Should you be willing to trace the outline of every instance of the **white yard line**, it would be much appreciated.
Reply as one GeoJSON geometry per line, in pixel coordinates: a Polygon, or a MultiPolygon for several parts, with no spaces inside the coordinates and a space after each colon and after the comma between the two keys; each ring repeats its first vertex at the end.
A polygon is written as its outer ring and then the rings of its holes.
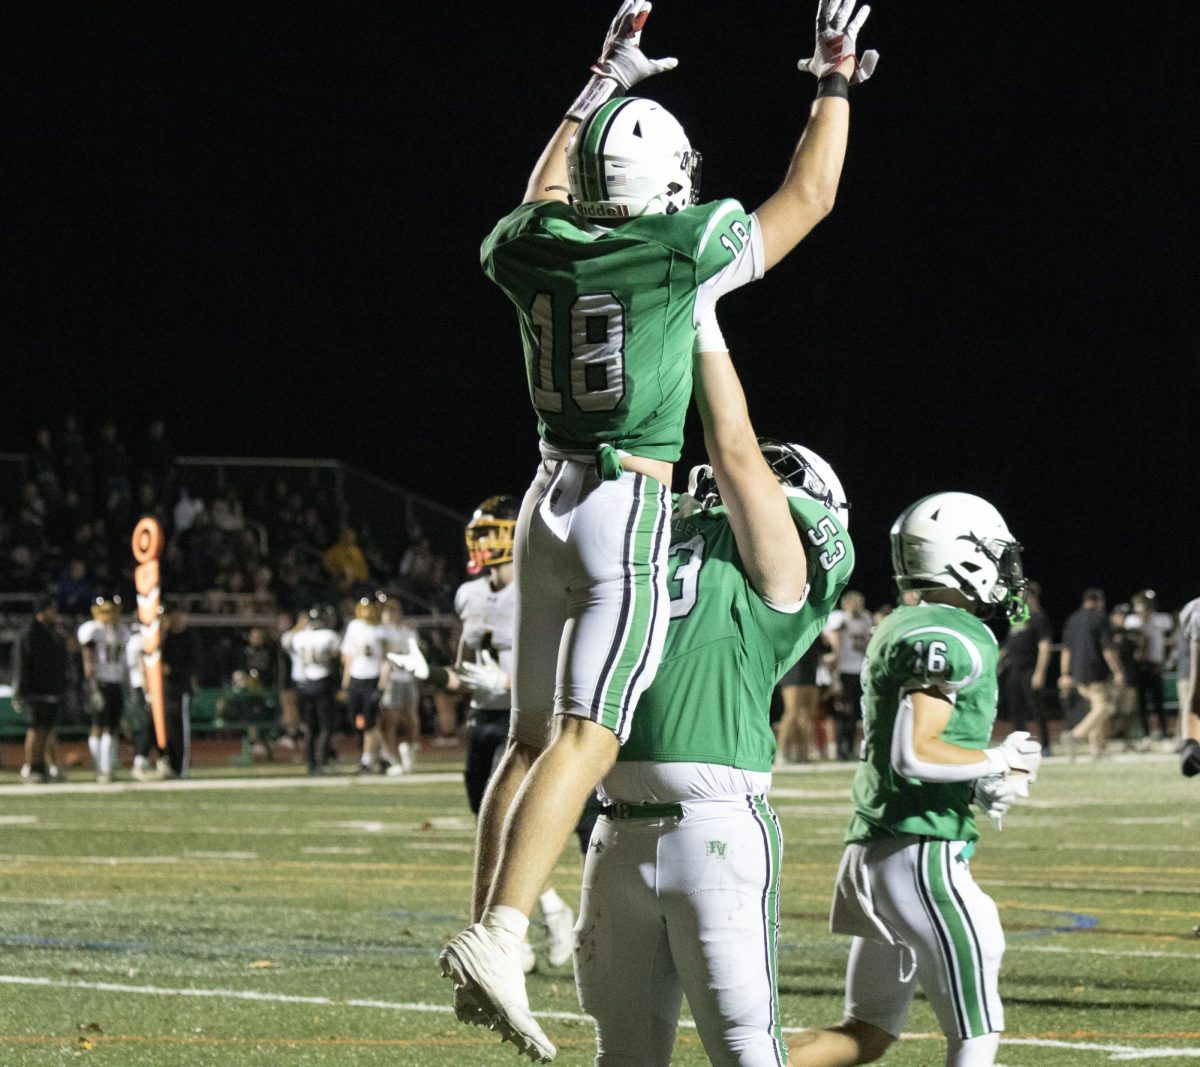
{"type": "MultiPolygon", "coordinates": [[[[451,1014],[451,1005],[414,1002],[396,1002],[367,999],[272,993],[245,990],[161,987],[104,982],[79,981],[10,975],[0,975],[0,985],[83,990],[134,995],[235,1000],[258,1002],[339,1007],[373,1008],[386,1011],[429,1014],[451,1014]]],[[[1185,1049],[1141,1048],[1128,1045],[1062,1041],[1033,1038],[1002,1039],[1001,1045],[1027,1046],[1110,1053],[1109,1061],[1128,1061],[1140,1059],[1163,1059],[1173,1057],[1200,1058],[1200,1048],[1185,1049]]],[[[534,1015],[543,1019],[584,1023],[591,1022],[591,1017],[582,1013],[534,1011],[534,1015]]],[[[903,1038],[910,1040],[941,1039],[941,1035],[907,1034],[903,1038]]],[[[680,1028],[695,1029],[695,1023],[691,1019],[680,1019],[680,1028]]],[[[783,1027],[785,1033],[799,1033],[803,1027],[783,1027]]]]}
{"type": "Polygon", "coordinates": [[[321,776],[230,778],[198,778],[153,782],[120,781],[108,784],[89,782],[55,784],[35,787],[25,784],[0,786],[0,796],[38,798],[91,794],[144,793],[162,792],[292,788],[360,788],[387,784],[386,788],[461,782],[461,772],[411,774],[393,778],[372,777],[368,780],[353,774],[336,774],[321,776]]]}

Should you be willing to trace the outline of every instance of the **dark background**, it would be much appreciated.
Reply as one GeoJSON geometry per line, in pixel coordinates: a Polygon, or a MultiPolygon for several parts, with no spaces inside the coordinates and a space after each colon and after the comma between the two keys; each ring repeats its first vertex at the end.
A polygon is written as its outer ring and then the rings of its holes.
{"type": "MultiPolygon", "coordinates": [[[[517,201],[533,163],[595,57],[616,0],[533,5],[362,4],[343,11],[258,7],[229,12],[100,5],[40,24],[13,18],[5,63],[3,360],[5,391],[0,450],[27,451],[37,426],[75,410],[90,430],[109,412],[134,439],[152,414],[165,416],[178,453],[319,456],[347,460],[464,511],[497,490],[521,493],[533,472],[537,447],[512,311],[478,269],[478,243],[517,201]]],[[[760,431],[808,443],[832,461],[847,487],[861,563],[857,581],[874,604],[888,597],[887,531],[896,512],[917,496],[944,488],[978,492],[1001,507],[1060,622],[1085,584],[1100,583],[1114,600],[1151,585],[1170,609],[1200,593],[1195,511],[1200,493],[1200,361],[1197,357],[1195,5],[877,2],[859,42],[883,53],[875,78],[854,92],[850,149],[836,211],[767,279],[724,300],[721,315],[760,431]]],[[[641,87],[677,114],[704,157],[703,196],[737,196],[752,210],[778,186],[815,88],[794,62],[811,53],[813,3],[659,0],[643,40],[649,55],[679,55],[680,68],[641,87]]],[[[701,455],[694,418],[675,489],[701,455]]]]}

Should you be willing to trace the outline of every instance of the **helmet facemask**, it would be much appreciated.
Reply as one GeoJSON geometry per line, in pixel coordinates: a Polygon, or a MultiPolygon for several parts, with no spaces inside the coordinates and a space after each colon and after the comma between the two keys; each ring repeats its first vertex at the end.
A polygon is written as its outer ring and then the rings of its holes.
{"type": "Polygon", "coordinates": [[[1022,546],[1012,537],[998,512],[987,502],[970,494],[940,493],[923,499],[906,510],[895,522],[891,531],[893,570],[898,587],[903,591],[923,591],[944,588],[956,589],[975,604],[978,616],[988,619],[1001,604],[1007,618],[1014,623],[1028,617],[1028,608],[1021,594],[1026,584],[1021,558],[1022,546]]]}
{"type": "MultiPolygon", "coordinates": [[[[771,438],[759,437],[758,443],[765,462],[780,483],[785,495],[816,500],[837,516],[844,525],[849,504],[845,501],[842,488],[829,464],[811,451],[801,446],[771,438]]],[[[690,471],[687,494],[701,509],[721,505],[720,491],[711,466],[703,463],[690,471]]]]}
{"type": "Polygon", "coordinates": [[[113,625],[120,619],[122,603],[119,596],[110,597],[97,597],[91,607],[91,615],[94,620],[104,625],[113,625]]]}
{"type": "Polygon", "coordinates": [[[465,540],[468,556],[467,570],[470,575],[479,575],[489,568],[512,562],[516,522],[520,504],[514,497],[501,495],[489,498],[477,509],[465,530],[465,540]]]}

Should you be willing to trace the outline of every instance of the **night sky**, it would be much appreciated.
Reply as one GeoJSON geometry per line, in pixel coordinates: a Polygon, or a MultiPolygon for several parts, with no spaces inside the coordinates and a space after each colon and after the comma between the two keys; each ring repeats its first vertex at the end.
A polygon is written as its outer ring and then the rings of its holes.
{"type": "MultiPolygon", "coordinates": [[[[76,410],[90,429],[111,412],[134,439],[151,413],[166,415],[179,453],[318,456],[345,459],[464,511],[494,491],[522,492],[533,472],[537,447],[513,312],[478,269],[479,241],[518,200],[537,155],[587,74],[616,1],[537,5],[364,4],[320,13],[305,5],[180,12],[179,6],[96,5],[54,22],[10,26],[5,80],[3,356],[6,390],[0,450],[27,451],[37,426],[76,410]]],[[[1086,584],[1105,585],[1112,601],[1151,585],[1170,609],[1200,593],[1200,455],[1196,176],[1195,5],[878,1],[859,42],[883,54],[875,78],[852,93],[851,143],[836,211],[766,279],[724,300],[721,316],[759,431],[809,444],[835,464],[847,489],[861,566],[856,581],[873,604],[888,597],[887,529],[897,512],[915,497],[944,488],[978,492],[1001,507],[1059,622],[1086,584]]],[[[778,187],[816,86],[794,63],[811,52],[813,3],[659,0],[643,40],[648,54],[679,56],[680,68],[641,87],[677,115],[704,156],[703,198],[735,196],[753,210],[778,187]]],[[[695,419],[674,488],[701,454],[695,419]]]]}

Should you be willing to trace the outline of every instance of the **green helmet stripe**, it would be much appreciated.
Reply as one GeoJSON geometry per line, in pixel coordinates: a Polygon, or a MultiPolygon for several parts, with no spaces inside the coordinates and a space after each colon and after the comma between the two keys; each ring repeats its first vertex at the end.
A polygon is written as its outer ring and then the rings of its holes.
{"type": "Polygon", "coordinates": [[[604,178],[604,164],[603,149],[614,118],[620,110],[631,102],[631,98],[618,98],[608,101],[597,111],[590,121],[580,154],[580,169],[581,185],[586,201],[602,201],[608,199],[604,178]]]}

